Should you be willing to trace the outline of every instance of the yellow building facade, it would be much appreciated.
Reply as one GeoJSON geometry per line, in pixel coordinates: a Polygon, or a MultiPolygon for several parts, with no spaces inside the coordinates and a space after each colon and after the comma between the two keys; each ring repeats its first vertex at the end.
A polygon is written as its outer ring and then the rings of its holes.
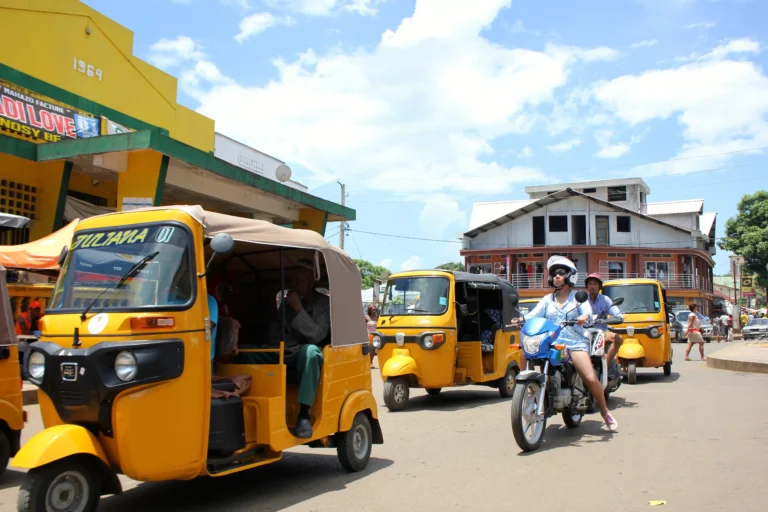
{"type": "Polygon", "coordinates": [[[0,17],[4,22],[4,42],[0,57],[0,211],[32,218],[26,237],[30,242],[51,233],[76,213],[111,210],[178,203],[203,205],[206,209],[253,218],[267,218],[278,224],[311,229],[324,234],[327,221],[355,220],[355,211],[213,157],[215,122],[177,103],[177,79],[134,56],[132,32],[77,0],[0,0],[0,17]]]}

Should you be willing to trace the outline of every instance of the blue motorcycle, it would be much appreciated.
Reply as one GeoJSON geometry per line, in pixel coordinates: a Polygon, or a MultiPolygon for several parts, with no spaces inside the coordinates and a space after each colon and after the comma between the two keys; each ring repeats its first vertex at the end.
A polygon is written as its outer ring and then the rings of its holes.
{"type": "MultiPolygon", "coordinates": [[[[521,330],[521,346],[526,358],[526,369],[517,375],[512,402],[511,420],[513,433],[518,446],[525,452],[535,451],[543,440],[547,419],[560,412],[568,429],[579,427],[585,413],[594,407],[594,398],[571,362],[570,354],[564,343],[557,343],[558,336],[563,328],[577,324],[576,318],[567,319],[575,309],[565,314],[566,320],[559,325],[554,324],[543,318],[534,318],[525,322],[521,330]],[[534,370],[538,366],[541,371],[534,370]]],[[[602,331],[589,327],[587,331],[591,344],[591,360],[598,379],[601,383],[604,391],[608,388],[607,363],[605,356],[605,343],[602,331]]],[[[608,318],[599,322],[607,325],[622,323],[620,318],[608,318]]],[[[587,300],[587,292],[579,291],[575,298],[580,304],[587,300]]],[[[619,305],[624,299],[618,298],[613,305],[619,305]]]]}

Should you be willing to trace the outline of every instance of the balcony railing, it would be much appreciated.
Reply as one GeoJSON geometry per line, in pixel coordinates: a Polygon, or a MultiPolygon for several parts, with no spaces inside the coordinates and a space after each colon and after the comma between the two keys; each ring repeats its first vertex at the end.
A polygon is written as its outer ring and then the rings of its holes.
{"type": "MultiPolygon", "coordinates": [[[[708,279],[685,274],[674,274],[664,275],[660,277],[647,273],[642,275],[630,273],[609,273],[600,275],[603,282],[612,279],[635,278],[647,278],[658,279],[666,289],[679,289],[702,290],[712,292],[712,282],[708,279]]],[[[519,273],[515,274],[511,274],[509,280],[517,289],[545,289],[549,287],[546,274],[538,273],[519,273]]],[[[585,287],[584,280],[586,276],[580,273],[576,286],[577,288],[581,288],[585,287]]],[[[499,277],[505,279],[507,275],[499,273],[499,277]]]]}

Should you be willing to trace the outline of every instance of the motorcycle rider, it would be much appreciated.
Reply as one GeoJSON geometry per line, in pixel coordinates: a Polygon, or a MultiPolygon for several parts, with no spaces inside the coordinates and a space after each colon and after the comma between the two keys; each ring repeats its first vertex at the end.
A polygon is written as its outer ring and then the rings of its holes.
{"type": "MultiPolygon", "coordinates": [[[[623,315],[621,311],[617,306],[613,306],[613,301],[608,297],[600,293],[603,286],[600,276],[596,273],[592,273],[587,276],[585,282],[594,319],[605,319],[610,316],[619,317],[623,320],[623,315]]],[[[615,363],[615,359],[623,340],[620,335],[608,330],[604,324],[597,324],[596,327],[604,332],[605,342],[611,345],[607,353],[608,373],[611,379],[618,379],[620,371],[615,363]]]]}
{"type": "Polygon", "coordinates": [[[529,319],[538,317],[545,318],[553,323],[558,324],[565,320],[569,313],[576,309],[578,316],[576,326],[565,327],[560,333],[558,341],[565,342],[573,364],[582,381],[589,389],[609,430],[616,433],[619,424],[608,409],[601,384],[597,379],[590,358],[591,347],[582,326],[592,322],[592,312],[588,301],[582,304],[576,302],[574,287],[578,279],[578,270],[573,262],[563,256],[552,256],[547,263],[548,281],[551,287],[555,288],[555,292],[542,298],[535,308],[523,317],[513,320],[512,325],[519,325],[529,319]]]}

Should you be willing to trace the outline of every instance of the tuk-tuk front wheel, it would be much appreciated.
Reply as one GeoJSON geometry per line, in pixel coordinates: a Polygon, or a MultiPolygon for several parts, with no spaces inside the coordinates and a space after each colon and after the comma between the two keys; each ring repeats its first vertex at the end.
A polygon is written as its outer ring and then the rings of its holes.
{"type": "Polygon", "coordinates": [[[636,364],[637,364],[635,360],[630,360],[627,364],[627,373],[628,383],[632,385],[636,384],[636,364]]]}
{"type": "Polygon", "coordinates": [[[509,367],[506,372],[504,377],[499,381],[499,393],[502,398],[509,398],[513,396],[515,385],[516,373],[513,367],[509,367]]]}
{"type": "Polygon", "coordinates": [[[337,434],[337,455],[342,466],[349,472],[355,472],[363,470],[367,465],[371,455],[372,449],[372,430],[369,419],[363,411],[356,415],[350,430],[346,432],[341,432],[337,434]]]}
{"type": "Polygon", "coordinates": [[[671,371],[672,363],[673,362],[669,361],[665,363],[663,367],[663,372],[664,376],[669,376],[671,375],[671,371]]]}
{"type": "Polygon", "coordinates": [[[4,473],[8,465],[10,459],[11,445],[10,441],[5,433],[0,429],[0,478],[4,473]]]}
{"type": "Polygon", "coordinates": [[[90,512],[96,510],[100,498],[101,490],[100,478],[84,465],[71,461],[64,460],[31,470],[25,476],[18,495],[18,512],[90,512]]]}
{"type": "Polygon", "coordinates": [[[390,379],[389,379],[384,383],[383,392],[385,404],[390,411],[399,411],[405,409],[409,396],[409,383],[405,377],[395,377],[390,379]]]}

